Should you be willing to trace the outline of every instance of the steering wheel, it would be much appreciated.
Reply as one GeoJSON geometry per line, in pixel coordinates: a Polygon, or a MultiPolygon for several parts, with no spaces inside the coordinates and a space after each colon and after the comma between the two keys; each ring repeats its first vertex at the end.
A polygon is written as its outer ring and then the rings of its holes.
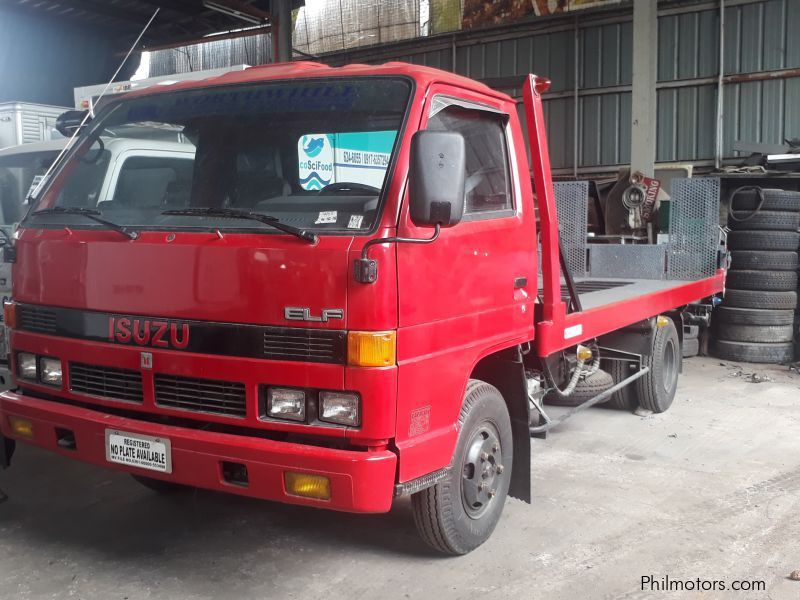
{"type": "Polygon", "coordinates": [[[354,182],[338,182],[329,184],[320,189],[319,194],[330,193],[335,193],[341,191],[363,191],[378,194],[381,190],[379,188],[365,184],[354,182]]]}

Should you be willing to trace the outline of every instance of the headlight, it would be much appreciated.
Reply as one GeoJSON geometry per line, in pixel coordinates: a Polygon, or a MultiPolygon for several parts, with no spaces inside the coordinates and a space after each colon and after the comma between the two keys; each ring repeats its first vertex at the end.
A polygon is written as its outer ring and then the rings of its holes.
{"type": "Polygon", "coordinates": [[[267,413],[270,417],[300,421],[305,421],[305,414],[306,396],[303,390],[279,388],[267,388],[267,413]]]}
{"type": "Polygon", "coordinates": [[[35,354],[25,353],[17,353],[17,375],[21,378],[35,381],[37,377],[37,362],[35,354]]]}
{"type": "Polygon", "coordinates": [[[57,386],[61,386],[62,382],[62,367],[60,359],[43,357],[40,360],[40,374],[41,382],[50,385],[57,386]]]}
{"type": "Polygon", "coordinates": [[[360,399],[358,395],[354,393],[323,391],[319,395],[320,402],[319,413],[319,420],[327,422],[352,426],[358,426],[360,423],[360,399]]]}

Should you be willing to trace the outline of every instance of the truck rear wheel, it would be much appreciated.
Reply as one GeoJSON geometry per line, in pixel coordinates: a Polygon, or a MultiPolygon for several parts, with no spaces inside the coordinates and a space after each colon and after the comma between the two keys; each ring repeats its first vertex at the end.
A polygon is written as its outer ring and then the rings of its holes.
{"type": "Polygon", "coordinates": [[[681,361],[680,343],[674,322],[670,319],[667,325],[656,329],[653,339],[652,351],[645,359],[645,364],[650,370],[637,381],[638,398],[641,406],[656,413],[665,412],[672,404],[677,388],[677,384],[681,361]]]}
{"type": "Polygon", "coordinates": [[[452,555],[463,555],[476,548],[488,539],[499,520],[508,491],[512,471],[513,445],[511,422],[505,402],[496,388],[482,381],[469,380],[459,419],[460,431],[448,474],[434,486],[412,495],[413,515],[418,531],[425,542],[437,551],[452,555]]]}

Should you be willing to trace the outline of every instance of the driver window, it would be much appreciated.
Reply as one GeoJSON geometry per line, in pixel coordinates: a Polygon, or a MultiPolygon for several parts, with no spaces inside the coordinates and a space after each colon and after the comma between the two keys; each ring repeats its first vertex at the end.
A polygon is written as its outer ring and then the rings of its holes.
{"type": "Polygon", "coordinates": [[[506,116],[504,115],[454,104],[443,108],[429,118],[427,130],[460,132],[464,136],[466,153],[465,192],[466,196],[465,217],[488,218],[502,212],[504,216],[513,211],[513,203],[509,178],[508,155],[505,133],[506,116]]]}

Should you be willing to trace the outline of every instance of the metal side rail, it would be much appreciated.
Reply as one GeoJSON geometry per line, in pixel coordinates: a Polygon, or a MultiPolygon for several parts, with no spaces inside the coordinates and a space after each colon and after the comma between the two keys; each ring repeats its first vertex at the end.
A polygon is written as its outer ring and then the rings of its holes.
{"type": "Polygon", "coordinates": [[[530,431],[531,435],[543,433],[559,425],[576,414],[601,402],[609,397],[614,393],[648,373],[650,368],[645,366],[632,375],[616,384],[607,390],[568,411],[555,420],[551,419],[546,413],[542,405],[536,402],[532,402],[545,422],[541,425],[530,427],[530,431]]]}

